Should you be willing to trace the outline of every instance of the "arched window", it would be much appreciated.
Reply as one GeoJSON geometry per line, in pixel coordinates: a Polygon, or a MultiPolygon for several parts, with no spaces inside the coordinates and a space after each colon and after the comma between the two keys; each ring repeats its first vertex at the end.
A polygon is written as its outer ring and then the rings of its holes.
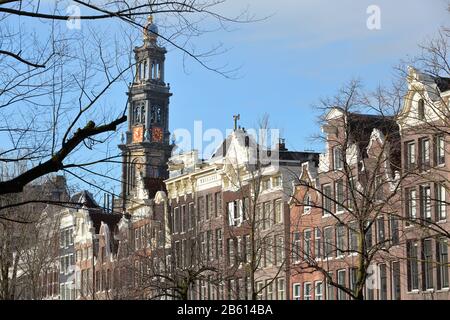
{"type": "Polygon", "coordinates": [[[421,98],[418,102],[418,119],[420,120],[424,120],[425,116],[425,109],[424,100],[422,99],[421,98]]]}
{"type": "Polygon", "coordinates": [[[141,104],[140,113],[141,111],[141,123],[145,124],[145,104],[141,104]]]}
{"type": "Polygon", "coordinates": [[[135,105],[133,112],[134,123],[139,123],[141,122],[140,117],[141,114],[139,105],[135,105]]]}
{"type": "Polygon", "coordinates": [[[304,198],[303,201],[303,213],[306,214],[310,213],[311,209],[311,198],[309,194],[307,193],[304,198]]]}
{"type": "Polygon", "coordinates": [[[161,108],[158,106],[152,106],[151,109],[151,123],[161,123],[161,108]]]}
{"type": "Polygon", "coordinates": [[[159,170],[157,166],[151,166],[149,169],[150,173],[149,171],[150,177],[157,178],[159,177],[159,170]]]}

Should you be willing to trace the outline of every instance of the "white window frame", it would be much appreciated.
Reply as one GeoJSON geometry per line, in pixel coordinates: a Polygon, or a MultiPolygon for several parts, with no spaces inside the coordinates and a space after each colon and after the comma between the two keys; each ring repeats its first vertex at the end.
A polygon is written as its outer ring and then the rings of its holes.
{"type": "Polygon", "coordinates": [[[293,300],[301,300],[301,284],[299,283],[293,283],[293,300]],[[298,290],[298,291],[296,290],[297,288],[298,290]]]}
{"type": "Polygon", "coordinates": [[[339,170],[343,169],[343,157],[342,150],[341,146],[336,146],[332,148],[333,152],[333,170],[339,170]]]}
{"type": "Polygon", "coordinates": [[[323,300],[323,281],[315,281],[314,290],[315,291],[314,298],[316,300],[323,300]],[[318,290],[320,287],[320,291],[318,290]]]}
{"type": "Polygon", "coordinates": [[[304,300],[313,300],[312,293],[312,283],[310,282],[304,282],[303,287],[303,296],[304,300]],[[306,289],[309,288],[309,290],[306,289]]]}
{"type": "Polygon", "coordinates": [[[407,147],[407,168],[411,168],[416,166],[416,153],[415,142],[413,141],[411,141],[406,143],[407,147]]]}
{"type": "Polygon", "coordinates": [[[335,206],[336,210],[336,214],[342,213],[346,210],[344,210],[345,202],[345,196],[344,183],[342,179],[338,179],[340,180],[335,181],[334,185],[335,187],[335,199],[336,203],[335,206]],[[341,193],[342,199],[339,199],[339,196],[338,187],[340,185],[342,189],[342,195],[341,193]]]}
{"type": "Polygon", "coordinates": [[[437,200],[435,205],[437,209],[437,215],[438,221],[445,221],[447,217],[446,193],[446,191],[445,186],[441,183],[436,183],[435,186],[436,198],[437,200]]]}

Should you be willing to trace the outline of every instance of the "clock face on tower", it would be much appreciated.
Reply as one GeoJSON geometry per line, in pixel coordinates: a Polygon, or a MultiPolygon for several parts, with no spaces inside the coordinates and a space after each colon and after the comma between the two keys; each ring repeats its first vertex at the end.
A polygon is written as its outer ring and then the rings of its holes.
{"type": "Polygon", "coordinates": [[[137,127],[133,127],[132,132],[132,142],[135,143],[142,142],[143,140],[143,134],[144,130],[143,126],[135,126],[137,127]]]}
{"type": "Polygon", "coordinates": [[[155,142],[162,142],[163,140],[163,132],[162,128],[158,127],[153,127],[152,130],[152,141],[155,142]]]}

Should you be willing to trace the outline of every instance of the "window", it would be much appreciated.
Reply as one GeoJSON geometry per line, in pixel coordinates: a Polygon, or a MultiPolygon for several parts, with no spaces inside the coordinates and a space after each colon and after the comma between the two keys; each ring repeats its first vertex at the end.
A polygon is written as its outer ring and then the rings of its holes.
{"type": "Polygon", "coordinates": [[[325,228],[324,229],[324,254],[325,258],[327,258],[332,257],[333,247],[333,233],[332,235],[333,228],[331,227],[327,227],[325,228]]]}
{"type": "Polygon", "coordinates": [[[228,256],[228,262],[230,266],[233,266],[235,263],[234,243],[234,239],[230,238],[227,240],[228,256]]]}
{"type": "Polygon", "coordinates": [[[435,202],[436,220],[438,221],[442,220],[446,220],[446,193],[445,186],[442,184],[435,184],[435,192],[436,194],[435,198],[436,198],[435,202]]]}
{"type": "Polygon", "coordinates": [[[344,195],[344,185],[342,180],[338,180],[335,184],[336,205],[336,211],[339,212],[343,212],[344,210],[344,200],[345,202],[344,195]]]}
{"type": "MultiPolygon", "coordinates": [[[[277,265],[281,265],[284,261],[284,237],[281,235],[275,237],[276,241],[276,259],[277,265]]],[[[269,246],[268,251],[272,250],[271,249],[269,246]]],[[[267,240],[271,240],[271,238],[270,238],[267,240]]]]}
{"type": "Polygon", "coordinates": [[[417,242],[408,240],[407,245],[407,285],[408,291],[417,290],[419,289],[419,283],[418,264],[418,260],[417,242]]]}
{"type": "Polygon", "coordinates": [[[222,194],[220,192],[216,192],[218,193],[215,193],[215,211],[214,209],[215,215],[216,217],[221,215],[222,211],[222,194]]]}
{"type": "Polygon", "coordinates": [[[300,260],[301,255],[300,248],[300,232],[296,231],[297,232],[293,232],[293,242],[292,247],[293,245],[292,252],[293,256],[292,256],[294,263],[298,263],[300,260]]]}
{"type": "Polygon", "coordinates": [[[384,184],[383,183],[383,177],[380,175],[379,175],[375,177],[374,186],[375,189],[374,192],[375,199],[381,201],[384,199],[384,192],[383,188],[384,184]]]}
{"type": "Polygon", "coordinates": [[[277,187],[281,186],[281,177],[279,176],[275,176],[277,177],[273,177],[272,180],[273,187],[277,187]]]}
{"type": "Polygon", "coordinates": [[[399,243],[399,223],[398,218],[394,217],[396,216],[391,216],[390,219],[390,223],[391,241],[392,245],[398,245],[399,243]]]}
{"type": "Polygon", "coordinates": [[[377,218],[377,244],[383,245],[384,247],[385,237],[385,230],[384,217],[382,216],[377,218]]]}
{"type": "Polygon", "coordinates": [[[245,250],[245,262],[248,263],[251,261],[251,246],[250,235],[246,235],[244,236],[245,250]]]}
{"type": "Polygon", "coordinates": [[[133,115],[133,119],[132,119],[134,124],[141,124],[145,123],[145,103],[143,102],[136,102],[134,105],[133,115]]]}
{"type": "Polygon", "coordinates": [[[392,299],[395,300],[401,300],[401,288],[400,269],[400,262],[392,262],[392,299]]]}
{"type": "Polygon", "coordinates": [[[357,194],[358,194],[356,189],[355,186],[354,178],[352,176],[350,179],[349,177],[347,188],[348,188],[347,192],[348,196],[347,205],[349,210],[353,209],[354,203],[357,198],[357,194]]]}
{"type": "Polygon", "coordinates": [[[269,300],[273,300],[273,281],[271,279],[267,279],[269,280],[266,280],[266,299],[269,300]]]}
{"type": "Polygon", "coordinates": [[[416,165],[416,160],[415,143],[413,142],[407,142],[406,145],[406,161],[407,169],[414,169],[416,165]]]}
{"type": "Polygon", "coordinates": [[[283,204],[282,200],[279,199],[275,201],[275,223],[282,223],[283,221],[283,204]]]}
{"type": "Polygon", "coordinates": [[[323,201],[322,199],[323,207],[323,215],[327,215],[333,212],[333,208],[332,195],[331,186],[329,185],[324,185],[323,187],[322,185],[323,201]]]}
{"type": "Polygon", "coordinates": [[[277,281],[278,299],[279,300],[285,300],[285,280],[282,278],[278,278],[277,281]]]}
{"type": "Polygon", "coordinates": [[[300,291],[301,289],[301,285],[298,283],[294,283],[293,286],[293,300],[299,300],[301,299],[301,295],[300,291]]]}
{"type": "Polygon", "coordinates": [[[438,289],[447,288],[449,287],[449,274],[448,269],[449,265],[448,258],[448,244],[446,239],[443,238],[436,242],[437,260],[438,264],[437,271],[437,279],[438,289]]]}
{"type": "Polygon", "coordinates": [[[333,148],[333,166],[334,170],[340,170],[344,167],[343,166],[342,149],[338,146],[337,146],[333,148]]]}
{"type": "MultiPolygon", "coordinates": [[[[345,287],[346,283],[346,270],[344,269],[342,269],[337,271],[337,283],[342,286],[345,287]]],[[[337,300],[346,300],[346,294],[343,290],[337,289],[337,300]]]]}
{"type": "Polygon", "coordinates": [[[445,164],[445,137],[441,135],[442,136],[437,136],[435,139],[435,155],[436,153],[435,159],[436,165],[440,165],[445,164]]]}
{"type": "MultiPolygon", "coordinates": [[[[372,231],[373,225],[371,224],[368,228],[365,235],[365,240],[366,248],[370,249],[372,246],[373,245],[372,240],[372,231]]],[[[366,227],[367,229],[367,226],[370,222],[368,220],[366,227]]]]}
{"type": "Polygon", "coordinates": [[[379,287],[379,299],[382,300],[387,300],[387,273],[386,264],[380,264],[378,265],[379,271],[379,282],[380,280],[379,287]]]}
{"type": "Polygon", "coordinates": [[[195,216],[194,203],[190,202],[192,203],[189,203],[188,222],[188,229],[191,230],[195,225],[195,216]]]}
{"type": "Polygon", "coordinates": [[[431,220],[431,214],[432,216],[431,207],[431,191],[430,186],[426,185],[424,186],[420,186],[420,203],[421,217],[428,220],[431,220]]]}
{"type": "Polygon", "coordinates": [[[350,285],[349,287],[352,291],[354,294],[356,290],[357,278],[357,269],[355,268],[350,268],[349,271],[349,277],[350,285]]]}
{"type": "Polygon", "coordinates": [[[207,260],[213,260],[213,254],[212,247],[213,243],[212,238],[212,231],[210,230],[209,229],[206,233],[206,256],[207,260]]]}
{"type": "MultiPolygon", "coordinates": [[[[326,299],[329,300],[333,300],[335,299],[334,290],[335,288],[330,282],[327,277],[326,286],[326,299]]],[[[333,275],[330,271],[328,274],[331,279],[333,278],[333,275]]]]}
{"type": "MultiPolygon", "coordinates": [[[[179,207],[175,207],[177,208],[174,208],[173,219],[174,220],[173,227],[174,227],[173,229],[174,233],[178,233],[180,230],[180,212],[179,207]]],[[[136,248],[140,248],[140,243],[139,236],[136,232],[136,239],[137,243],[136,248]]]]}
{"type": "Polygon", "coordinates": [[[311,245],[311,230],[309,229],[307,229],[303,231],[303,245],[304,259],[306,260],[310,259],[312,254],[311,245]]]}
{"type": "Polygon", "coordinates": [[[321,239],[321,232],[320,228],[316,227],[314,230],[315,236],[314,241],[315,257],[319,259],[322,257],[321,246],[322,246],[321,239]]]}
{"type": "Polygon", "coordinates": [[[323,300],[323,282],[321,281],[316,281],[315,284],[315,300],[323,300]]]}
{"type": "Polygon", "coordinates": [[[217,228],[215,232],[215,238],[216,244],[215,242],[216,257],[217,259],[222,256],[223,252],[223,245],[222,234],[222,230],[221,228],[217,228]]]}
{"type": "Polygon", "coordinates": [[[228,207],[228,211],[229,225],[232,226],[238,226],[242,223],[243,219],[243,209],[241,203],[243,201],[238,200],[234,200],[236,201],[229,202],[227,206],[228,207]]]}
{"type": "Polygon", "coordinates": [[[424,239],[422,242],[422,284],[423,290],[432,289],[433,287],[433,271],[432,248],[432,240],[430,239],[424,239]]]}
{"type": "Polygon", "coordinates": [[[263,179],[261,183],[262,185],[261,191],[264,191],[269,189],[270,187],[270,180],[268,177],[267,179],[263,179]]]}
{"type": "Polygon", "coordinates": [[[420,120],[424,120],[425,118],[425,106],[424,101],[423,99],[419,99],[418,104],[417,111],[418,115],[418,119],[420,120]]]}
{"type": "Polygon", "coordinates": [[[336,228],[336,242],[337,256],[341,256],[344,255],[345,247],[345,227],[343,224],[339,224],[336,228]]]}
{"type": "Polygon", "coordinates": [[[271,203],[269,202],[265,202],[263,205],[263,230],[270,228],[272,219],[271,218],[271,203]]]}
{"type": "Polygon", "coordinates": [[[185,232],[186,210],[186,206],[184,205],[183,204],[181,208],[180,219],[180,232],[183,233],[185,232]]]}
{"type": "Polygon", "coordinates": [[[407,218],[412,219],[416,219],[417,217],[417,203],[416,205],[417,199],[416,190],[411,188],[412,189],[406,189],[406,202],[407,218]]]}
{"type": "Polygon", "coordinates": [[[311,199],[309,194],[308,193],[304,196],[303,205],[303,214],[309,214],[311,210],[311,199]]]}
{"type": "Polygon", "coordinates": [[[304,290],[303,297],[304,295],[304,300],[310,300],[312,299],[311,284],[310,282],[305,282],[304,285],[304,290]]]}
{"type": "Polygon", "coordinates": [[[208,194],[207,196],[206,194],[206,204],[205,217],[207,221],[213,214],[214,208],[213,196],[212,194],[208,194]]]}
{"type": "Polygon", "coordinates": [[[263,282],[261,281],[257,281],[256,283],[257,299],[258,300],[262,300],[263,298],[263,282]]]}
{"type": "Polygon", "coordinates": [[[203,221],[205,216],[205,200],[203,196],[199,197],[198,196],[197,205],[197,212],[198,218],[197,216],[198,221],[203,221]]]}
{"type": "Polygon", "coordinates": [[[358,251],[358,233],[359,235],[358,229],[358,225],[356,221],[354,221],[349,223],[349,250],[353,253],[357,253],[358,251]]]}
{"type": "Polygon", "coordinates": [[[428,139],[422,139],[420,140],[421,164],[421,169],[424,170],[428,170],[430,167],[430,140],[428,139]]]}

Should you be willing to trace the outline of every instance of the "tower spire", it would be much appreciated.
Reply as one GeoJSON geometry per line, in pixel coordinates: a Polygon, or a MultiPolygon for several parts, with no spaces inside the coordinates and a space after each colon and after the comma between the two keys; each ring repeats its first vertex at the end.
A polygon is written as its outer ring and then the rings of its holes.
{"type": "Polygon", "coordinates": [[[237,123],[239,119],[240,121],[240,114],[236,114],[238,115],[233,115],[234,125],[234,131],[238,130],[237,129],[237,123]]]}

